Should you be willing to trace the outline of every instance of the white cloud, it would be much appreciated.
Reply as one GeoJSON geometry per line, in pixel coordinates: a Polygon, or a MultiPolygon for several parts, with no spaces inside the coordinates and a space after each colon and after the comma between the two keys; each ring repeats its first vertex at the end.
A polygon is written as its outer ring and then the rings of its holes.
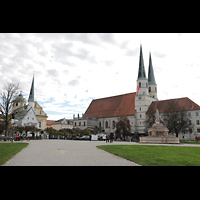
{"type": "Polygon", "coordinates": [[[31,85],[33,73],[35,76],[35,95],[39,103],[44,107],[44,111],[49,115],[49,119],[57,119],[65,117],[72,118],[73,114],[84,113],[92,99],[127,93],[135,91],[138,72],[139,60],[139,48],[141,43],[142,46],[146,75],[148,74],[149,52],[151,53],[155,77],[158,87],[158,99],[177,98],[187,96],[200,105],[199,94],[199,85],[200,79],[198,73],[200,66],[199,56],[200,48],[200,35],[198,34],[132,34],[95,34],[91,33],[87,34],[75,34],[71,33],[65,34],[49,34],[45,33],[35,34],[10,34],[2,33],[0,36],[0,73],[1,77],[0,86],[6,81],[19,82],[24,95],[28,97],[31,85]]]}

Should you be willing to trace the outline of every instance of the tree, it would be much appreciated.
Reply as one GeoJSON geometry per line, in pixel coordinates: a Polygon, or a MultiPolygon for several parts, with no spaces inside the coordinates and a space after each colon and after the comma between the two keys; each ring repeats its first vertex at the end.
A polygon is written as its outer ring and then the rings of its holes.
{"type": "Polygon", "coordinates": [[[189,122],[190,122],[190,119],[188,118],[187,111],[186,111],[179,109],[178,111],[176,103],[173,101],[169,103],[169,105],[166,109],[164,115],[164,120],[163,118],[164,123],[169,130],[170,133],[175,133],[177,138],[180,131],[185,132],[189,130],[192,126],[189,122]]]}
{"type": "Polygon", "coordinates": [[[19,88],[18,84],[8,83],[6,83],[3,87],[2,91],[0,91],[0,112],[2,116],[3,121],[5,125],[5,136],[7,136],[8,128],[9,125],[12,118],[12,111],[14,103],[17,103],[16,100],[17,102],[16,98],[19,92],[18,93],[19,88]]]}
{"type": "Polygon", "coordinates": [[[116,130],[115,132],[120,138],[122,133],[124,139],[125,141],[125,137],[130,134],[131,127],[130,122],[126,116],[120,116],[117,123],[116,124],[116,130]]]}

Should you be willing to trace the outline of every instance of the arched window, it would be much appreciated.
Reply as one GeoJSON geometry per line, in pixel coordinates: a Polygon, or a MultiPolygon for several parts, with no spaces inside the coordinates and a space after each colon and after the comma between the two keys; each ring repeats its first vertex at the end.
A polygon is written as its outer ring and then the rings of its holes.
{"type": "Polygon", "coordinates": [[[99,128],[101,128],[101,122],[99,122],[99,128]]]}
{"type": "Polygon", "coordinates": [[[106,121],[106,128],[108,128],[108,121],[106,121]]]}
{"type": "Polygon", "coordinates": [[[149,87],[149,92],[151,92],[151,87],[149,87]]]}
{"type": "Polygon", "coordinates": [[[141,82],[139,82],[139,87],[141,87],[141,82]]]}
{"type": "Polygon", "coordinates": [[[115,121],[113,121],[112,123],[112,127],[114,130],[115,126],[115,121]]]}

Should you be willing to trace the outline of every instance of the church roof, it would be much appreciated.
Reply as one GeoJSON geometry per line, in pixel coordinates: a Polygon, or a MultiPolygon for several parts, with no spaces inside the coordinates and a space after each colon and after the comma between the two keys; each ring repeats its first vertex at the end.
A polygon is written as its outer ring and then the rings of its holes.
{"type": "Polygon", "coordinates": [[[30,92],[28,102],[34,102],[34,75],[33,78],[30,92]]]}
{"type": "Polygon", "coordinates": [[[143,55],[142,50],[142,46],[140,46],[140,50],[139,65],[138,76],[138,80],[142,79],[146,79],[146,75],[144,66],[143,55]]]}
{"type": "Polygon", "coordinates": [[[154,74],[152,63],[151,56],[151,55],[150,53],[149,59],[149,63],[148,78],[148,84],[151,85],[156,85],[154,74]]]}
{"type": "Polygon", "coordinates": [[[115,96],[105,98],[97,99],[93,100],[90,104],[88,108],[83,116],[86,117],[90,117],[92,116],[96,118],[114,117],[119,116],[126,116],[135,115],[135,93],[130,93],[126,94],[115,96]]]}
{"type": "Polygon", "coordinates": [[[158,101],[153,101],[149,107],[148,111],[147,109],[147,114],[154,114],[157,108],[159,108],[158,109],[160,113],[175,112],[187,111],[200,110],[200,106],[187,97],[183,98],[173,99],[158,101]]]}

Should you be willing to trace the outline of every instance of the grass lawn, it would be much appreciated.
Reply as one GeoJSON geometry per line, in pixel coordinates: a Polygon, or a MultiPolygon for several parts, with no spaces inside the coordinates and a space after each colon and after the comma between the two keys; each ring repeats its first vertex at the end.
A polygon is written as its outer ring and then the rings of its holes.
{"type": "Polygon", "coordinates": [[[99,148],[131,161],[135,162],[144,166],[200,166],[200,147],[193,147],[171,146],[163,146],[143,145],[104,145],[100,146],[96,146],[99,148]]]}
{"type": "Polygon", "coordinates": [[[28,143],[0,143],[0,165],[4,164],[5,162],[11,158],[16,154],[22,150],[22,149],[28,145],[28,143]]]}

